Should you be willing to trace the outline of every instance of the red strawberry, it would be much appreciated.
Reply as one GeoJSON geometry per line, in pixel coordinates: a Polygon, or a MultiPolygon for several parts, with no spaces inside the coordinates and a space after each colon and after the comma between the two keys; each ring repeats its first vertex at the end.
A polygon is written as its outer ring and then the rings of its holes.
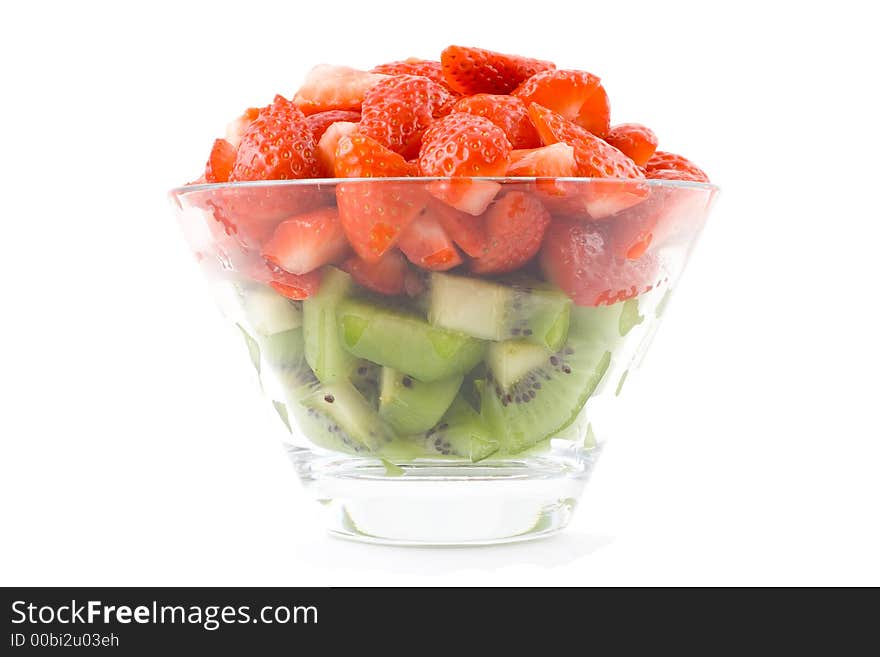
{"type": "Polygon", "coordinates": [[[209,183],[222,183],[228,181],[235,162],[236,154],[235,148],[226,139],[218,139],[214,142],[205,170],[205,181],[209,183]]]}
{"type": "Polygon", "coordinates": [[[398,250],[390,250],[378,262],[370,263],[356,256],[348,259],[342,264],[342,269],[349,273],[357,283],[371,290],[387,295],[401,295],[405,289],[405,281],[409,269],[405,258],[398,250]]]}
{"type": "Polygon", "coordinates": [[[429,213],[422,213],[401,234],[398,246],[412,263],[424,269],[439,271],[445,271],[461,264],[462,260],[454,244],[446,234],[437,218],[429,213]]]}
{"type": "MultiPolygon", "coordinates": [[[[588,131],[545,107],[532,102],[529,112],[542,140],[546,144],[564,142],[574,147],[574,154],[579,176],[591,178],[602,178],[644,180],[644,174],[628,157],[588,131]]],[[[593,220],[603,219],[640,202],[650,193],[647,186],[626,180],[594,181],[588,185],[560,183],[556,187],[568,187],[572,193],[575,207],[582,201],[583,208],[593,220]]]]}
{"type": "Polygon", "coordinates": [[[259,108],[247,108],[241,116],[237,118],[228,125],[226,131],[226,140],[236,149],[237,149],[243,135],[248,126],[258,117],[260,111],[259,108]]]}
{"type": "Polygon", "coordinates": [[[330,110],[348,110],[359,111],[367,91],[380,81],[388,79],[388,76],[375,73],[370,73],[347,67],[323,65],[318,65],[311,70],[302,86],[295,94],[293,102],[307,115],[330,110]]]}
{"type": "Polygon", "coordinates": [[[359,131],[408,158],[418,153],[424,131],[437,119],[450,111],[454,98],[446,88],[425,77],[409,75],[403,75],[388,78],[378,83],[366,93],[362,107],[362,115],[359,131]]]}
{"type": "Polygon", "coordinates": [[[608,97],[598,77],[585,71],[567,70],[551,70],[538,73],[527,80],[512,93],[524,101],[526,105],[537,103],[558,113],[599,137],[604,137],[610,128],[610,107],[608,97]]]}
{"type": "Polygon", "coordinates": [[[424,212],[436,218],[447,235],[469,256],[478,257],[484,254],[487,246],[487,237],[483,217],[476,217],[458,210],[443,202],[432,198],[428,202],[424,212]]]}
{"type": "Polygon", "coordinates": [[[371,181],[339,183],[336,190],[340,219],[349,242],[360,257],[367,262],[375,263],[392,247],[397,243],[401,233],[423,209],[427,200],[421,184],[396,181],[375,180],[371,181]]]}
{"type": "Polygon", "coordinates": [[[476,273],[502,273],[516,270],[533,258],[540,248],[545,231],[551,220],[550,214],[539,200],[531,194],[515,191],[507,194],[492,205],[486,213],[485,218],[488,236],[487,253],[471,262],[470,269],[476,273]]]}
{"type": "Polygon", "coordinates": [[[540,262],[545,276],[568,295],[577,305],[586,306],[611,304],[631,298],[651,288],[658,273],[656,261],[647,254],[636,260],[617,259],[608,249],[605,235],[601,225],[576,221],[554,221],[547,231],[540,256],[540,262]]]}
{"type": "Polygon", "coordinates": [[[384,64],[374,67],[371,72],[389,75],[416,75],[426,77],[443,86],[448,88],[446,80],[444,76],[440,62],[415,58],[409,58],[402,61],[397,61],[384,64]]]}
{"type": "Polygon", "coordinates": [[[635,123],[626,123],[617,125],[611,128],[606,137],[606,141],[632,159],[635,164],[641,167],[645,165],[655,152],[658,142],[656,135],[648,127],[635,123]]]}
{"type": "Polygon", "coordinates": [[[644,164],[647,177],[651,179],[679,180],[709,183],[709,178],[703,171],[688,159],[676,154],[658,151],[644,164]]]}
{"type": "Polygon", "coordinates": [[[335,208],[322,208],[311,212],[292,217],[280,223],[262,250],[262,254],[268,261],[277,265],[288,272],[299,275],[305,274],[323,265],[337,263],[346,256],[349,247],[335,208]]]}
{"type": "Polygon", "coordinates": [[[335,157],[334,168],[335,176],[339,178],[398,177],[408,176],[409,166],[406,160],[400,155],[382,145],[372,138],[359,134],[343,135],[338,142],[335,157]]]}
{"type": "Polygon", "coordinates": [[[253,280],[268,284],[280,294],[290,299],[297,300],[305,299],[317,292],[322,276],[320,268],[303,275],[296,275],[285,271],[273,263],[262,259],[253,263],[242,272],[253,280]]]}
{"type": "Polygon", "coordinates": [[[577,165],[575,160],[573,147],[563,142],[559,142],[551,145],[532,149],[522,149],[512,151],[510,164],[507,171],[507,176],[532,177],[574,177],[578,175],[577,165]]]}
{"type": "Polygon", "coordinates": [[[317,157],[325,176],[333,177],[335,169],[336,151],[339,141],[343,136],[355,134],[358,128],[358,124],[344,121],[340,121],[330,125],[325,131],[317,145],[317,157]]]}
{"type": "Polygon", "coordinates": [[[357,123],[360,119],[360,113],[356,111],[344,110],[330,110],[306,116],[306,121],[316,141],[319,141],[328,127],[335,122],[348,122],[357,123]]]}
{"type": "Polygon", "coordinates": [[[464,95],[470,95],[479,93],[502,94],[509,94],[523,81],[541,71],[554,69],[555,65],[549,62],[513,55],[507,55],[483,49],[458,46],[450,46],[441,53],[441,61],[443,72],[449,86],[454,90],[464,95]]]}
{"type": "Polygon", "coordinates": [[[237,181],[276,180],[319,177],[320,167],[315,155],[316,143],[303,115],[292,103],[277,95],[273,104],[260,110],[258,117],[249,125],[242,136],[230,180],[237,181]]]}
{"type": "Polygon", "coordinates": [[[453,107],[453,112],[462,112],[485,117],[500,127],[505,133],[513,148],[517,149],[534,148],[541,145],[538,135],[529,117],[527,107],[520,99],[512,96],[487,94],[477,94],[459,100],[453,107]]]}

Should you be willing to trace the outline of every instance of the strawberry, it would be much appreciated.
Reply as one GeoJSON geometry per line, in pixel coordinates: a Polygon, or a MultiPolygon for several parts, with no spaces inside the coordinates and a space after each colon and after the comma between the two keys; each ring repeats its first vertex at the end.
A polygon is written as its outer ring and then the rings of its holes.
{"type": "Polygon", "coordinates": [[[205,181],[209,183],[222,183],[228,181],[236,158],[236,150],[226,139],[218,139],[214,142],[204,173],[205,181]]]}
{"type": "Polygon", "coordinates": [[[451,91],[443,74],[441,63],[437,61],[419,59],[417,58],[409,58],[405,60],[392,62],[374,67],[371,72],[389,75],[414,75],[426,77],[447,88],[451,91]]]}
{"type": "Polygon", "coordinates": [[[400,155],[382,145],[372,138],[359,134],[344,135],[339,139],[335,155],[334,168],[335,176],[339,178],[398,177],[406,177],[409,172],[409,166],[406,160],[400,155]]]}
{"type": "Polygon", "coordinates": [[[502,94],[509,94],[523,81],[541,71],[554,69],[555,65],[549,62],[519,56],[503,54],[478,48],[465,47],[453,45],[445,49],[440,56],[444,76],[452,89],[464,95],[471,95],[479,93],[502,94]]]}
{"type": "Polygon", "coordinates": [[[375,73],[370,73],[347,67],[324,65],[318,65],[311,70],[303,84],[294,96],[293,102],[307,115],[330,110],[346,110],[359,111],[367,91],[382,80],[387,80],[388,76],[375,73]]]}
{"type": "Polygon", "coordinates": [[[261,259],[244,269],[242,273],[255,281],[270,285],[278,293],[292,300],[301,300],[312,296],[319,288],[322,276],[320,268],[303,275],[297,275],[287,272],[271,262],[261,259]]]}
{"type": "Polygon", "coordinates": [[[339,140],[344,136],[355,134],[358,128],[358,124],[344,121],[340,121],[330,125],[324,132],[317,144],[317,157],[324,174],[328,177],[333,177],[335,168],[336,152],[339,140]]]}
{"type": "Polygon", "coordinates": [[[350,274],[357,283],[371,290],[387,295],[401,295],[405,290],[405,283],[409,268],[403,255],[398,250],[390,250],[376,262],[370,263],[356,256],[348,259],[342,265],[342,269],[350,274]]]}
{"type": "Polygon", "coordinates": [[[435,217],[447,235],[469,256],[478,257],[484,254],[487,246],[487,237],[483,217],[476,217],[456,209],[445,203],[432,198],[428,202],[424,212],[435,217]]]}
{"type": "MultiPolygon", "coordinates": [[[[644,174],[631,160],[618,150],[578,125],[542,106],[532,102],[529,109],[530,115],[544,144],[563,142],[572,145],[579,176],[593,178],[631,179],[637,181],[644,181],[644,174]]],[[[625,180],[594,181],[588,186],[559,183],[558,188],[568,188],[573,194],[570,205],[581,205],[591,219],[597,220],[605,218],[641,202],[650,193],[646,186],[625,180]]]]}
{"type": "Polygon", "coordinates": [[[232,145],[234,149],[237,149],[243,135],[248,126],[258,117],[260,111],[259,108],[247,108],[241,116],[237,118],[228,125],[226,131],[226,140],[232,145]]]}
{"type": "Polygon", "coordinates": [[[648,178],[653,179],[679,180],[708,183],[710,179],[703,171],[688,159],[676,154],[658,151],[645,163],[645,171],[648,178]]]}
{"type": "Polygon", "coordinates": [[[323,208],[289,218],[279,224],[271,237],[263,247],[262,254],[266,260],[277,265],[288,272],[299,275],[305,274],[323,265],[337,263],[347,254],[349,248],[336,208],[323,208]]]}
{"type": "Polygon", "coordinates": [[[451,111],[467,113],[487,118],[501,128],[505,133],[514,149],[534,148],[541,145],[538,135],[529,117],[527,107],[519,98],[505,95],[478,94],[458,100],[451,111]]]}
{"type": "Polygon", "coordinates": [[[319,141],[329,126],[336,122],[348,122],[357,123],[360,119],[360,113],[356,111],[344,110],[330,110],[306,116],[306,121],[316,141],[319,141]]]}
{"type": "Polygon", "coordinates": [[[629,157],[637,166],[644,167],[654,153],[658,144],[658,140],[655,134],[648,127],[635,123],[627,123],[614,126],[609,131],[606,137],[606,141],[629,157]]]}
{"type": "Polygon", "coordinates": [[[551,220],[550,214],[537,198],[527,193],[514,191],[507,194],[490,206],[485,216],[486,227],[488,236],[486,253],[470,262],[470,270],[476,273],[500,273],[509,272],[519,268],[533,258],[540,248],[545,231],[551,220]]]}
{"type": "Polygon", "coordinates": [[[563,142],[560,142],[539,148],[514,150],[511,154],[511,160],[507,170],[507,176],[534,177],[576,177],[578,173],[573,147],[563,142]]]}
{"type": "Polygon", "coordinates": [[[366,93],[362,107],[362,116],[359,130],[362,134],[371,137],[383,145],[409,158],[418,152],[424,131],[439,117],[447,115],[455,99],[446,88],[425,77],[409,75],[401,75],[388,78],[378,83],[366,93]]]}
{"type": "Polygon", "coordinates": [[[276,96],[274,103],[260,110],[258,117],[249,124],[242,136],[230,178],[231,181],[245,181],[289,179],[319,177],[320,167],[315,155],[316,143],[303,115],[296,106],[280,96],[276,96]]]}
{"type": "Polygon", "coordinates": [[[341,223],[350,244],[361,258],[370,263],[376,262],[398,242],[401,233],[421,212],[427,200],[421,185],[398,181],[341,182],[336,189],[337,202],[341,223]]]}
{"type": "Polygon", "coordinates": [[[585,306],[608,305],[631,298],[652,288],[654,279],[658,274],[657,261],[647,253],[637,260],[628,260],[615,257],[607,247],[607,239],[603,229],[604,225],[577,221],[554,221],[548,228],[540,254],[540,264],[547,279],[562,290],[578,305],[585,306]]]}
{"type": "Polygon", "coordinates": [[[436,271],[445,271],[461,264],[462,260],[455,246],[443,229],[437,218],[432,213],[422,213],[402,232],[398,246],[412,263],[424,269],[436,271]]]}
{"type": "Polygon", "coordinates": [[[604,137],[610,128],[610,107],[608,97],[602,85],[599,77],[585,71],[569,70],[551,70],[538,73],[521,84],[513,93],[524,101],[526,105],[537,103],[554,111],[585,129],[600,137],[604,137]]]}

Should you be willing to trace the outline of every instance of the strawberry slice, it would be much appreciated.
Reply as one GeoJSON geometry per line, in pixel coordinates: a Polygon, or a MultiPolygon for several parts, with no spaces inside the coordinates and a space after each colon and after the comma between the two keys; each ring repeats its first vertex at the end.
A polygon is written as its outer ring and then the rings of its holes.
{"type": "Polygon", "coordinates": [[[610,107],[609,100],[599,77],[585,71],[569,70],[551,70],[538,73],[524,82],[512,93],[524,101],[526,105],[537,103],[554,111],[592,133],[603,138],[610,128],[610,107]]]}
{"type": "Polygon", "coordinates": [[[385,295],[399,295],[405,292],[405,282],[409,267],[403,255],[397,250],[390,250],[376,262],[370,263],[356,256],[348,259],[341,266],[344,271],[348,272],[357,283],[369,289],[385,295]]]}
{"type": "Polygon", "coordinates": [[[306,116],[306,121],[316,141],[319,141],[329,126],[337,122],[344,122],[357,123],[360,119],[360,113],[356,111],[344,110],[330,110],[306,116]]]}
{"type": "Polygon", "coordinates": [[[645,164],[646,176],[651,179],[657,179],[678,180],[708,183],[709,179],[705,173],[691,161],[680,155],[661,151],[657,151],[645,164]]]}
{"type": "Polygon", "coordinates": [[[226,139],[217,139],[214,143],[207,163],[205,169],[204,177],[206,182],[211,183],[218,183],[227,182],[234,166],[236,157],[236,149],[226,139]]]}
{"type": "Polygon", "coordinates": [[[574,177],[578,175],[578,170],[574,154],[574,148],[566,143],[560,142],[551,145],[532,149],[521,149],[512,151],[510,163],[507,170],[507,176],[524,177],[574,177]]]}
{"type": "Polygon", "coordinates": [[[359,124],[345,121],[340,121],[330,125],[324,132],[317,144],[317,157],[323,171],[328,177],[334,177],[336,154],[339,140],[344,136],[356,133],[359,124]]]}
{"type": "Polygon", "coordinates": [[[439,221],[433,214],[423,213],[405,229],[401,235],[398,246],[412,263],[424,269],[435,271],[445,271],[461,264],[462,260],[455,246],[443,229],[439,221]]]}
{"type": "Polygon", "coordinates": [[[549,212],[535,196],[522,192],[513,191],[507,194],[493,204],[486,213],[485,219],[488,238],[487,243],[487,252],[470,263],[470,270],[476,273],[502,273],[516,270],[533,258],[540,248],[544,234],[551,219],[549,212]]]}
{"type": "Polygon", "coordinates": [[[271,237],[263,247],[262,254],[266,260],[277,265],[288,272],[299,275],[305,274],[323,265],[337,263],[343,259],[347,253],[349,246],[342,228],[336,208],[323,208],[287,219],[279,224],[271,237]]]}
{"type": "Polygon", "coordinates": [[[456,113],[439,120],[426,131],[419,157],[420,175],[432,177],[455,177],[455,180],[436,181],[428,186],[430,193],[455,208],[473,215],[481,214],[499,191],[500,185],[493,181],[470,180],[472,176],[490,177],[504,175],[508,167],[511,146],[503,130],[486,118],[465,113],[456,113]]]}
{"type": "Polygon", "coordinates": [[[239,143],[234,166],[229,179],[233,181],[248,181],[311,178],[320,176],[320,167],[315,154],[316,142],[302,112],[291,102],[277,95],[272,104],[260,110],[258,116],[246,128],[239,143]]]}
{"type": "Polygon", "coordinates": [[[371,73],[347,67],[324,65],[318,65],[309,72],[305,81],[295,95],[293,101],[305,115],[331,110],[346,110],[359,111],[367,91],[381,81],[386,80],[389,76],[376,73],[371,73]]]}
{"type": "Polygon", "coordinates": [[[439,117],[449,114],[455,97],[443,86],[423,76],[401,75],[385,79],[377,84],[366,93],[362,107],[362,115],[359,131],[391,149],[409,158],[418,153],[424,131],[439,117]]]}
{"type": "Polygon", "coordinates": [[[606,141],[632,159],[637,166],[644,167],[654,154],[659,141],[653,131],[643,125],[635,123],[626,123],[614,126],[609,131],[606,137],[606,141]]]}
{"type": "Polygon", "coordinates": [[[555,65],[550,62],[513,55],[509,55],[478,48],[466,47],[453,45],[445,49],[441,55],[441,63],[446,81],[452,89],[464,95],[471,95],[479,93],[502,94],[509,94],[523,81],[539,72],[554,69],[555,65]]]}
{"type": "Polygon", "coordinates": [[[280,294],[292,300],[300,300],[308,298],[318,291],[322,276],[322,270],[317,269],[304,275],[296,275],[285,271],[273,263],[260,259],[259,261],[253,262],[241,272],[253,280],[269,285],[280,294]]]}
{"type": "Polygon", "coordinates": [[[447,82],[444,76],[441,63],[437,61],[418,59],[420,58],[409,58],[405,60],[392,62],[374,67],[371,72],[394,76],[399,75],[416,75],[428,78],[452,91],[448,86],[447,82]]]}
{"type": "Polygon", "coordinates": [[[559,182],[556,187],[569,190],[567,205],[576,210],[581,207],[593,220],[600,220],[640,203],[649,195],[648,186],[638,183],[644,180],[644,174],[631,160],[618,150],[578,125],[542,106],[532,102],[529,108],[530,115],[543,142],[549,144],[563,142],[572,146],[579,176],[591,178],[611,178],[616,180],[595,180],[585,186],[580,183],[570,184],[559,182]]]}
{"type": "Polygon", "coordinates": [[[468,256],[479,257],[485,253],[487,246],[487,235],[483,218],[460,211],[441,201],[430,198],[424,212],[433,216],[438,221],[445,232],[468,256]]]}
{"type": "Polygon", "coordinates": [[[540,264],[547,279],[561,289],[578,305],[585,306],[608,305],[631,298],[653,288],[658,272],[658,263],[648,252],[636,260],[616,258],[607,247],[607,239],[602,225],[577,221],[554,221],[547,231],[540,255],[540,264]]]}
{"type": "Polygon", "coordinates": [[[343,135],[338,142],[335,155],[334,171],[337,178],[404,177],[408,175],[410,169],[408,163],[402,156],[387,148],[375,140],[362,134],[343,135]]]}
{"type": "Polygon", "coordinates": [[[537,133],[529,117],[527,106],[517,97],[505,95],[483,94],[477,94],[459,100],[454,106],[452,111],[466,113],[487,118],[503,130],[514,149],[525,149],[539,147],[541,143],[537,133]]]}

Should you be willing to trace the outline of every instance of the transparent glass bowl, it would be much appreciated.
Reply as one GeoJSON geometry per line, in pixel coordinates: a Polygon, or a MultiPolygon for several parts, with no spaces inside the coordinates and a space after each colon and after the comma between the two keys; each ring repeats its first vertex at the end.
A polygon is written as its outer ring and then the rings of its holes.
{"type": "MultiPolygon", "coordinates": [[[[330,532],[365,541],[405,544],[476,544],[523,540],[548,535],[566,526],[606,439],[615,433],[615,413],[627,412],[618,399],[628,376],[640,364],[718,191],[713,185],[683,182],[582,179],[475,179],[468,182],[410,177],[406,179],[313,180],[183,186],[170,192],[184,233],[226,317],[241,336],[266,394],[280,416],[277,430],[303,484],[324,507],[330,532]],[[402,293],[390,296],[369,290],[332,264],[309,272],[291,273],[264,256],[281,223],[323,207],[339,211],[382,226],[382,217],[420,217],[437,211],[437,198],[454,203],[469,195],[502,199],[515,195],[537,208],[533,219],[520,223],[514,243],[534,244],[544,231],[540,253],[514,272],[489,275],[471,273],[482,268],[460,250],[461,264],[441,273],[410,265],[402,293]]],[[[489,220],[503,233],[505,215],[492,218],[459,213],[458,220],[485,232],[489,220]]],[[[318,252],[327,242],[306,236],[298,244],[318,252]]],[[[331,249],[324,256],[341,266],[351,254],[331,249]]],[[[445,268],[444,262],[428,259],[426,267],[445,268]]],[[[461,247],[468,238],[453,231],[461,247]]]]}

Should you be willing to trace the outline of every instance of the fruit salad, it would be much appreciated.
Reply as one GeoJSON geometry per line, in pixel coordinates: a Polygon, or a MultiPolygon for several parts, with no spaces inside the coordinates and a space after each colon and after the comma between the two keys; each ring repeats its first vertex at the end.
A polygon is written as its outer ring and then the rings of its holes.
{"type": "Polygon", "coordinates": [[[366,69],[317,65],[292,97],[278,95],[268,106],[246,109],[213,144],[201,178],[174,192],[195,254],[218,288],[225,309],[238,325],[264,385],[288,429],[320,449],[392,459],[456,459],[474,462],[544,450],[554,438],[589,448],[594,439],[590,411],[598,396],[619,394],[629,368],[650,336],[648,317],[658,316],[705,216],[712,189],[704,172],[683,156],[658,150],[658,136],[641,123],[612,123],[609,99],[600,77],[586,71],[558,69],[552,62],[452,45],[437,60],[405,59],[366,69]]]}

